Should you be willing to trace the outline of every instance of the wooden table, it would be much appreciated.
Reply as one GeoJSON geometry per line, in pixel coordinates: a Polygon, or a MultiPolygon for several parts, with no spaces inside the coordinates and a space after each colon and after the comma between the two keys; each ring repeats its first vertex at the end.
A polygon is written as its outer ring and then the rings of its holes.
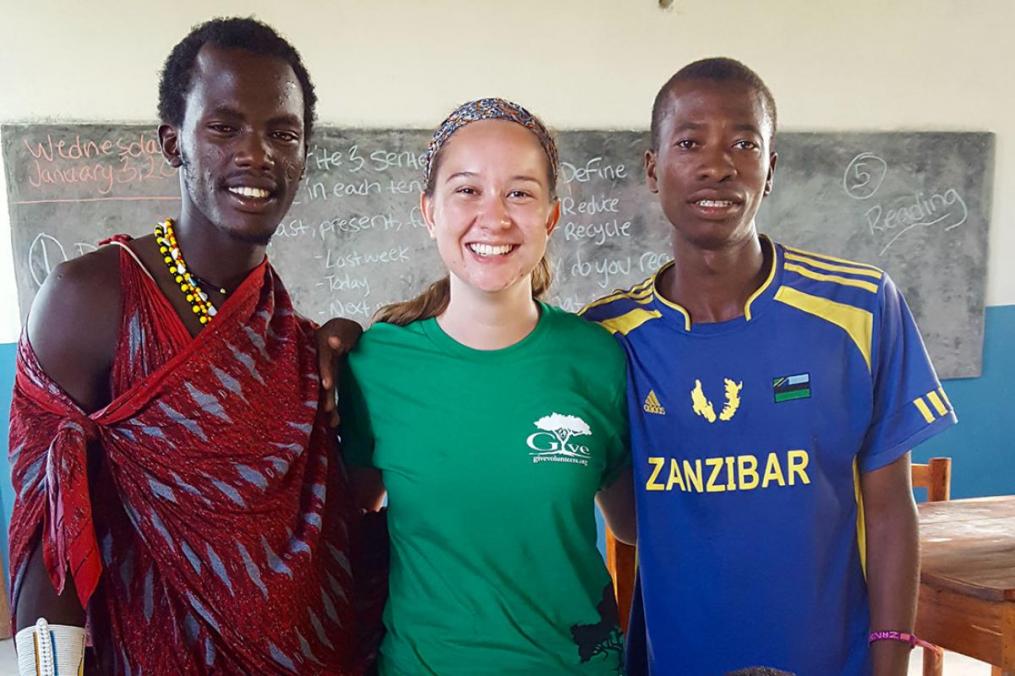
{"type": "Polygon", "coordinates": [[[920,504],[921,581],[916,631],[919,636],[945,648],[994,665],[993,675],[1015,676],[1015,495],[920,504]]]}

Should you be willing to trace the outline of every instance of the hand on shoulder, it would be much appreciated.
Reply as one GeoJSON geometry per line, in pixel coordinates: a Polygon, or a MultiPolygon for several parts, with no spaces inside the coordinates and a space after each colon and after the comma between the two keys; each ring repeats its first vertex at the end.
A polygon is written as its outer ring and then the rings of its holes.
{"type": "Polygon", "coordinates": [[[329,415],[329,422],[332,427],[337,427],[339,420],[336,403],[336,387],[340,360],[354,348],[363,332],[362,327],[355,321],[343,318],[333,318],[319,328],[316,335],[317,339],[319,366],[319,374],[321,378],[321,386],[324,391],[324,409],[329,415]]]}

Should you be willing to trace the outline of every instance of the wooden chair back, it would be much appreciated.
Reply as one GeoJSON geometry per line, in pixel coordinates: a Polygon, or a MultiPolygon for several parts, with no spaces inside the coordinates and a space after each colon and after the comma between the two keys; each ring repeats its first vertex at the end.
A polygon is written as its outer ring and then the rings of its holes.
{"type": "Polygon", "coordinates": [[[931,458],[927,464],[912,464],[912,484],[914,488],[925,488],[927,492],[927,502],[945,501],[950,499],[951,459],[944,457],[931,458]]]}
{"type": "Polygon", "coordinates": [[[606,565],[613,579],[619,614],[620,628],[626,633],[629,619],[637,564],[636,559],[636,547],[624,543],[616,539],[607,527],[605,537],[606,565]]]}
{"type": "MultiPolygon", "coordinates": [[[[926,488],[928,502],[946,501],[950,499],[951,458],[936,457],[929,460],[927,464],[912,464],[911,474],[913,488],[926,488]]],[[[942,676],[943,670],[943,653],[924,647],[922,657],[922,676],[942,676]]]]}

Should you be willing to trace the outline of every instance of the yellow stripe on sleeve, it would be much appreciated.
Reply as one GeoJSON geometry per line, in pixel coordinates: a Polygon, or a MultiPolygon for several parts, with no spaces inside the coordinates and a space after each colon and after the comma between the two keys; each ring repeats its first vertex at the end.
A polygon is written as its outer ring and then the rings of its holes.
{"type": "Polygon", "coordinates": [[[954,409],[954,408],[942,387],[937,387],[937,391],[940,395],[942,399],[947,405],[950,409],[954,409]]]}
{"type": "Polygon", "coordinates": [[[948,411],[935,391],[932,391],[927,394],[927,397],[939,415],[944,416],[948,411]]]}
{"type": "Polygon", "coordinates": [[[626,335],[646,322],[661,317],[661,313],[657,310],[647,310],[640,308],[636,308],[620,316],[599,322],[599,324],[608,330],[612,334],[619,333],[626,335]]]}
{"type": "Polygon", "coordinates": [[[798,254],[827,261],[844,264],[853,267],[864,268],[881,272],[880,269],[873,265],[862,263],[824,254],[784,245],[785,250],[798,254]]]}
{"type": "Polygon", "coordinates": [[[610,303],[618,300],[629,299],[642,304],[648,304],[651,300],[653,292],[653,288],[654,276],[652,276],[630,289],[616,292],[604,297],[591,302],[580,309],[577,314],[582,315],[590,309],[596,307],[610,303]]]}
{"type": "Polygon", "coordinates": [[[785,263],[784,269],[792,271],[814,280],[821,281],[832,282],[847,286],[863,289],[871,293],[877,293],[878,289],[877,285],[867,281],[857,280],[835,275],[819,273],[799,265],[792,263],[785,263]]]}
{"type": "Polygon", "coordinates": [[[934,416],[924,401],[922,397],[917,397],[913,402],[924,418],[927,423],[931,423],[935,420],[934,416]]]}
{"type": "Polygon", "coordinates": [[[841,272],[880,279],[883,277],[883,273],[879,270],[851,266],[824,262],[820,260],[804,256],[787,251],[785,254],[785,259],[804,263],[812,267],[835,272],[841,272]]]}

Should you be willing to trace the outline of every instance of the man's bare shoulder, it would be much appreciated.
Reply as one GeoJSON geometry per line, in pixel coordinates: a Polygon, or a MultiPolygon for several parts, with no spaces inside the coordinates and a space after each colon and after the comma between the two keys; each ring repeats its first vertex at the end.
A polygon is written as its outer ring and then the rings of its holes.
{"type": "Polygon", "coordinates": [[[120,288],[119,247],[108,246],[58,265],[49,275],[34,300],[28,319],[28,338],[43,369],[76,401],[87,410],[101,407],[108,396],[108,376],[115,350],[119,330],[122,296],[120,288]]]}

